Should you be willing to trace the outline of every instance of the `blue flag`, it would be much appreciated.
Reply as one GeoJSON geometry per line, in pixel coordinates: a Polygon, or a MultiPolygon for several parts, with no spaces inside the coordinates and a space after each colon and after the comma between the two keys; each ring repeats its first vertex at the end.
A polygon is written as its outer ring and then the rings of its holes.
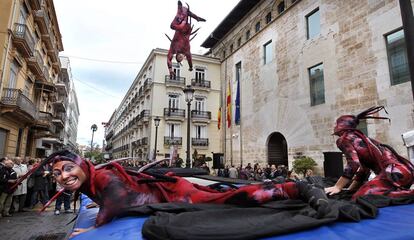
{"type": "Polygon", "coordinates": [[[236,125],[240,125],[240,78],[237,82],[237,89],[235,103],[235,123],[236,125]]]}

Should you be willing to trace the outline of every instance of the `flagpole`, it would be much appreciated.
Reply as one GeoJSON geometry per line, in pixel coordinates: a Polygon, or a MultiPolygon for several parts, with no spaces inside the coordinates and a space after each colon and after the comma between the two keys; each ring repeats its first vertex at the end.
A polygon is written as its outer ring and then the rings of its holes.
{"type": "Polygon", "coordinates": [[[240,64],[239,82],[239,114],[240,112],[239,120],[240,128],[239,126],[240,132],[239,130],[240,144],[240,162],[242,167],[243,165],[243,145],[242,128],[243,124],[242,117],[242,81],[242,62],[240,62],[240,64]]]}

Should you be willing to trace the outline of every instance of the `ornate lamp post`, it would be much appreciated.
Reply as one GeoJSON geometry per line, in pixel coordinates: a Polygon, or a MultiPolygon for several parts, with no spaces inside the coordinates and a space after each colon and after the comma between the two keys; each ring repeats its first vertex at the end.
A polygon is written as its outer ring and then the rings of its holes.
{"type": "Polygon", "coordinates": [[[157,142],[158,128],[161,119],[158,116],[154,118],[155,130],[155,141],[154,154],[153,159],[156,160],[157,148],[157,142]]]}
{"type": "Polygon", "coordinates": [[[191,102],[193,99],[194,91],[196,90],[192,89],[191,85],[187,85],[187,86],[183,91],[185,94],[185,99],[187,103],[187,146],[186,164],[186,168],[188,168],[192,167],[190,156],[190,128],[191,110],[191,102]]]}
{"type": "Polygon", "coordinates": [[[91,147],[91,153],[93,149],[93,144],[94,132],[97,131],[97,127],[98,128],[96,124],[93,124],[91,127],[92,132],[91,147]]]}

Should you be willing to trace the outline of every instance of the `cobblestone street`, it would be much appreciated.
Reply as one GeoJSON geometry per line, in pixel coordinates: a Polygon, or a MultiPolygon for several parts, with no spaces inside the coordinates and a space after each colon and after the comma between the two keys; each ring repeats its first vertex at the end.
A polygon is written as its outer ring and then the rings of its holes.
{"type": "Polygon", "coordinates": [[[68,224],[75,216],[73,213],[67,214],[54,215],[54,207],[50,207],[44,213],[40,214],[36,211],[16,213],[11,217],[6,217],[0,218],[0,239],[15,240],[41,240],[45,239],[52,240],[60,240],[67,239],[71,230],[73,227],[74,223],[68,224]]]}

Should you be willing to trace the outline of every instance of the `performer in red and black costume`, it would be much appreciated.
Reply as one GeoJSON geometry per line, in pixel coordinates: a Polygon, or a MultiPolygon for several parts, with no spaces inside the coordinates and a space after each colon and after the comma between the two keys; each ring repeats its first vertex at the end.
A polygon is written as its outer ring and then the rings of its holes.
{"type": "MultiPolygon", "coordinates": [[[[281,184],[268,183],[247,185],[236,189],[232,189],[222,192],[192,183],[183,178],[176,176],[172,173],[161,175],[149,174],[125,169],[115,161],[103,167],[96,167],[70,151],[65,150],[52,154],[45,162],[53,162],[52,171],[58,183],[66,190],[77,191],[85,194],[100,206],[94,227],[98,227],[125,213],[132,207],[153,203],[171,202],[233,204],[247,206],[254,206],[274,200],[295,199],[303,199],[313,207],[321,217],[330,210],[328,205],[327,198],[323,190],[303,182],[292,182],[281,184]]],[[[90,230],[91,229],[76,229],[74,235],[90,230]]]]}
{"type": "Polygon", "coordinates": [[[349,189],[351,191],[356,191],[353,196],[354,201],[357,197],[370,194],[377,195],[386,195],[390,197],[401,197],[409,195],[414,195],[414,191],[409,190],[414,180],[414,167],[411,162],[398,154],[392,147],[388,146],[366,136],[360,131],[356,129],[360,119],[389,119],[385,117],[371,116],[386,108],[381,107],[373,107],[366,110],[357,115],[345,115],[338,118],[334,130],[334,134],[340,137],[336,142],[338,147],[346,156],[347,163],[343,174],[334,186],[324,189],[330,195],[341,192],[344,187],[351,182],[349,189]],[[365,183],[372,171],[376,174],[375,178],[365,183]]]}
{"type": "Polygon", "coordinates": [[[176,60],[179,64],[186,56],[189,66],[189,71],[193,71],[192,59],[190,45],[190,36],[196,34],[197,30],[192,33],[191,18],[194,18],[195,20],[204,22],[206,20],[196,15],[189,10],[189,7],[184,7],[180,1],[178,1],[178,6],[176,15],[170,26],[171,29],[176,30],[170,46],[167,57],[167,63],[170,75],[171,78],[175,77],[175,74],[172,68],[172,63],[173,55],[176,54],[176,60]]]}

